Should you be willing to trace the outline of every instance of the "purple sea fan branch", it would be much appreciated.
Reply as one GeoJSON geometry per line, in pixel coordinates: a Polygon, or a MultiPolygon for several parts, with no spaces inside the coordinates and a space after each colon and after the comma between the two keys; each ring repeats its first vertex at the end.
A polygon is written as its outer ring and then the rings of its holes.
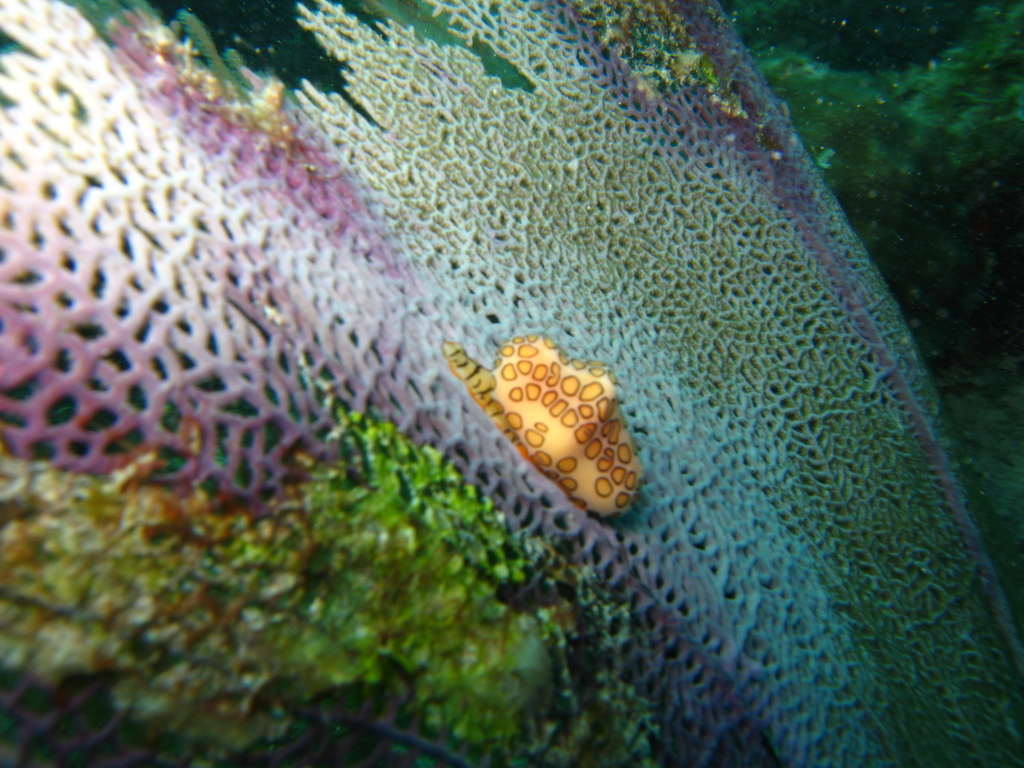
{"type": "MultiPolygon", "coordinates": [[[[0,163],[0,400],[5,444],[16,455],[46,456],[59,466],[85,472],[107,473],[149,450],[162,458],[154,478],[189,486],[200,481],[259,500],[279,489],[297,451],[324,457],[329,453],[315,436],[332,423],[304,382],[299,363],[344,387],[355,351],[345,324],[362,298],[373,295],[366,281],[404,279],[398,264],[353,181],[282,102],[280,84],[262,81],[244,103],[193,62],[188,51],[145,17],[131,14],[110,31],[118,47],[105,50],[88,24],[56,4],[34,4],[89,55],[66,63],[47,58],[36,29],[20,38],[27,50],[6,55],[0,89],[13,104],[6,109],[0,163]],[[297,286],[308,283],[335,284],[334,301],[297,286]],[[354,267],[341,269],[341,256],[351,255],[354,267]]],[[[401,344],[382,328],[375,345],[384,354],[394,354],[401,344]]]]}

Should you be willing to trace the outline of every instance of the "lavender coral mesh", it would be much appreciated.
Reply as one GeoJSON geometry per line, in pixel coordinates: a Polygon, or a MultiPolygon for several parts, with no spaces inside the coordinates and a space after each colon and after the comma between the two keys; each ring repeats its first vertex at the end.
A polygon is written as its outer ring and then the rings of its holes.
{"type": "MultiPolygon", "coordinates": [[[[155,478],[272,500],[300,453],[329,458],[322,436],[330,423],[309,388],[308,376],[323,376],[352,409],[377,411],[415,439],[439,447],[524,530],[573,542],[580,560],[625,593],[647,630],[622,642],[631,680],[659,711],[666,764],[869,764],[912,753],[916,738],[945,738],[944,727],[909,729],[872,711],[931,704],[907,692],[921,672],[941,667],[962,699],[943,715],[971,729],[1002,728],[979,721],[976,680],[1007,687],[991,630],[979,624],[969,559],[933,555],[962,547],[930,460],[907,425],[908,398],[925,398],[912,349],[890,300],[789,132],[772,112],[759,134],[755,118],[732,115],[702,87],[688,86],[667,97],[653,95],[566,3],[430,3],[450,15],[455,33],[483,42],[532,81],[532,92],[505,88],[464,48],[435,46],[392,24],[385,40],[328,2],[300,13],[326,49],[352,66],[350,94],[375,120],[371,125],[342,98],[304,86],[288,133],[275,135],[225,109],[156,32],[142,33],[138,19],[122,27],[109,50],[78,15],[60,3],[27,0],[0,4],[0,25],[22,48],[2,58],[0,146],[0,416],[6,450],[82,472],[107,473],[142,451],[156,453],[155,478]],[[616,373],[648,476],[635,509],[618,529],[577,510],[512,448],[447,370],[440,344],[451,338],[485,361],[504,339],[525,331],[549,334],[576,356],[606,361],[616,373]],[[858,307],[843,301],[815,249],[837,251],[858,307]],[[958,668],[941,641],[974,633],[977,663],[958,668]],[[906,392],[890,386],[877,344],[910,373],[906,392]],[[879,339],[866,339],[850,310],[869,312],[883,330],[879,339]],[[918,594],[899,589],[923,569],[935,576],[918,594]],[[921,626],[912,643],[900,627],[921,626]]],[[[737,42],[702,4],[681,3],[693,36],[752,112],[764,97],[744,92],[750,74],[737,42]]]]}
{"type": "Polygon", "coordinates": [[[279,489],[289,454],[301,449],[324,456],[315,436],[329,425],[302,378],[322,371],[324,345],[332,344],[331,368],[344,386],[342,371],[357,371],[343,359],[366,353],[345,336],[346,319],[335,309],[317,305],[308,288],[313,280],[374,301],[358,272],[387,271],[387,251],[345,173],[298,135],[274,140],[230,115],[199,87],[187,85],[171,56],[162,58],[127,25],[116,36],[121,44],[115,56],[92,41],[88,24],[57,5],[38,8],[95,56],[59,58],[40,48],[40,36],[21,40],[26,50],[5,56],[2,90],[12,102],[3,131],[0,218],[0,410],[7,449],[18,455],[44,457],[67,469],[105,474],[145,449],[159,456],[158,473],[192,483],[204,480],[254,496],[279,489]],[[343,269],[341,253],[359,266],[343,269]]]}

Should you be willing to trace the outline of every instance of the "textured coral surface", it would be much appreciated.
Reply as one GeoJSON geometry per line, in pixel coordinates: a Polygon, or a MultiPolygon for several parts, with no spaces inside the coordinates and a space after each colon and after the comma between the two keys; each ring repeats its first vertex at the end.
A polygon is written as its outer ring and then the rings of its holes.
{"type": "Polygon", "coordinates": [[[669,56],[647,56],[634,39],[629,3],[503,2],[429,1],[454,45],[439,46],[392,22],[372,28],[330,2],[300,12],[325,49],[349,67],[345,97],[303,87],[300,114],[280,113],[280,91],[263,82],[246,110],[236,110],[165,33],[122,27],[111,50],[66,6],[43,0],[2,0],[0,25],[21,47],[2,58],[0,148],[0,412],[7,450],[79,471],[108,472],[145,449],[160,459],[153,478],[270,501],[307,456],[330,457],[327,416],[310,389],[309,376],[325,379],[351,411],[374,410],[416,441],[436,446],[503,511],[513,527],[572,548],[606,585],[624,590],[641,627],[620,649],[623,680],[657,712],[656,757],[666,764],[1010,764],[1023,753],[1013,627],[936,434],[933,399],[895,306],[720,13],[708,2],[649,2],[664,48],[682,19],[686,37],[669,56]],[[541,334],[613,369],[646,478],[625,521],[615,525],[588,516],[514,449],[448,368],[441,343],[454,338],[476,359],[490,359],[504,340],[522,331],[541,334]],[[660,71],[634,78],[628,63],[660,71]]]}

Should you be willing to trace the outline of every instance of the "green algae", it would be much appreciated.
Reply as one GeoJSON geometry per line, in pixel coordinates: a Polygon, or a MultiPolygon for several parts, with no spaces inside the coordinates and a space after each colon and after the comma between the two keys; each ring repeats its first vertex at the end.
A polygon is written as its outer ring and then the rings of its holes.
{"type": "Polygon", "coordinates": [[[632,631],[627,605],[594,586],[591,575],[558,555],[549,545],[508,531],[501,515],[434,448],[415,446],[390,424],[336,408],[339,461],[309,467],[309,477],[268,510],[254,511],[198,490],[182,496],[142,481],[153,472],[154,456],[144,454],[111,478],[93,478],[58,471],[43,463],[0,458],[0,668],[29,674],[53,687],[97,675],[110,683],[103,712],[125,712],[148,745],[173,733],[174,752],[220,758],[285,742],[304,726],[294,713],[309,701],[356,707],[367,701],[402,702],[398,717],[416,721],[418,732],[455,743],[469,754],[511,760],[515,754],[552,765],[610,765],[627,758],[639,766],[651,756],[651,706],[621,680],[616,652],[632,631]],[[506,601],[503,596],[525,593],[527,582],[542,585],[545,599],[506,601]]]}
{"type": "MultiPolygon", "coordinates": [[[[310,617],[317,629],[298,644],[291,641],[292,627],[279,625],[269,630],[272,647],[306,676],[327,677],[334,683],[386,681],[390,675],[416,678],[416,693],[429,725],[471,742],[508,739],[519,731],[519,713],[532,705],[542,707],[549,673],[541,621],[528,614],[516,614],[496,599],[498,585],[523,583],[529,560],[521,542],[510,536],[494,506],[480,498],[432,448],[415,448],[391,426],[355,415],[348,418],[343,440],[344,453],[359,464],[364,477],[354,480],[348,471],[319,472],[307,487],[308,526],[316,549],[306,551],[308,588],[298,599],[298,611],[310,617]]],[[[233,560],[255,564],[281,556],[243,540],[234,545],[233,560]]]]}
{"type": "MultiPolygon", "coordinates": [[[[210,704],[240,685],[251,695],[278,698],[286,685],[310,691],[362,681],[389,686],[397,679],[411,679],[430,726],[470,741],[510,739],[519,729],[519,712],[544,692],[547,666],[541,624],[533,615],[513,613],[495,598],[499,582],[523,580],[526,557],[489,503],[481,500],[432,449],[412,449],[391,427],[353,417],[345,442],[364,457],[362,478],[336,467],[315,470],[298,498],[267,519],[254,520],[247,509],[220,510],[198,495],[181,508],[155,490],[122,497],[113,484],[81,483],[71,502],[7,522],[3,534],[6,587],[31,600],[31,607],[6,605],[5,661],[51,678],[112,665],[129,674],[117,687],[119,697],[154,716],[180,712],[185,727],[192,701],[210,704]],[[18,632],[30,621],[43,625],[42,633],[18,632]],[[240,680],[232,671],[246,669],[240,680]]],[[[200,727],[231,745],[240,744],[252,723],[236,731],[233,721],[245,712],[223,704],[217,716],[200,727]]]]}

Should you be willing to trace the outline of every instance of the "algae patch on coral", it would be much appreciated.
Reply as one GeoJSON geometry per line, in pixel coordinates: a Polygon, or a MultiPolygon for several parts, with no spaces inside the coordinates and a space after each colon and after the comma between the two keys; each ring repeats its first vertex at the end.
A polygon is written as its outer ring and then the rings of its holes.
{"type": "MultiPolygon", "coordinates": [[[[502,518],[434,449],[414,446],[391,425],[338,410],[340,462],[311,468],[309,478],[261,515],[198,491],[182,497],[160,487],[138,484],[150,458],[146,456],[109,479],[75,475],[37,463],[0,458],[0,665],[57,688],[86,675],[109,683],[108,709],[129,713],[149,744],[174,732],[177,748],[224,756],[291,738],[304,726],[295,713],[311,702],[366,712],[367,702],[379,702],[388,726],[414,718],[419,732],[455,743],[463,752],[506,756],[556,749],[572,760],[580,754],[579,734],[594,733],[611,708],[634,720],[612,752],[646,755],[645,706],[610,675],[593,675],[592,691],[576,685],[565,652],[586,610],[589,634],[602,627],[594,595],[571,606],[551,587],[545,600],[523,600],[528,584],[582,590],[588,576],[561,561],[550,548],[508,531],[502,518]]],[[[605,625],[623,613],[604,605],[605,625]]],[[[46,745],[39,742],[37,758],[49,758],[46,745]]]]}

